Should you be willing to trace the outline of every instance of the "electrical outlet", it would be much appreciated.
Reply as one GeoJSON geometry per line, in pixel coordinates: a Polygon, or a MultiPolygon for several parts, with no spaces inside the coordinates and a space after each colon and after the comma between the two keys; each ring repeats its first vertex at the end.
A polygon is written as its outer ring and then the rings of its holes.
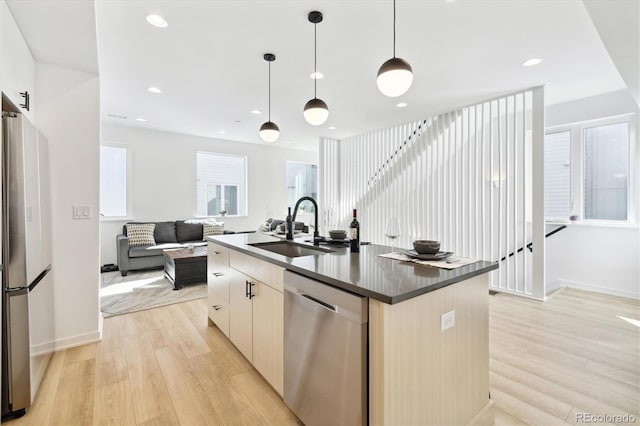
{"type": "Polygon", "coordinates": [[[451,311],[445,313],[441,315],[441,331],[444,331],[455,326],[455,310],[451,310],[451,311]]]}

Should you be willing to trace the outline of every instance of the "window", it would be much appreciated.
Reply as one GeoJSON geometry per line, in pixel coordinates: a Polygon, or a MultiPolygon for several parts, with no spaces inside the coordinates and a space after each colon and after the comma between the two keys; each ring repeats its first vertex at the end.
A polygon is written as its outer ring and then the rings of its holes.
{"type": "Polygon", "coordinates": [[[549,220],[558,219],[567,219],[571,214],[571,169],[570,165],[571,155],[571,131],[562,131],[564,132],[550,133],[545,136],[544,159],[544,175],[545,219],[549,220]]]}
{"type": "Polygon", "coordinates": [[[102,217],[126,217],[128,214],[128,183],[127,148],[119,146],[109,146],[103,145],[100,149],[100,212],[102,217]]]}
{"type": "Polygon", "coordinates": [[[237,201],[238,187],[237,185],[223,185],[207,184],[207,216],[219,215],[221,211],[225,211],[229,215],[238,215],[238,205],[237,201]]]}
{"type": "Polygon", "coordinates": [[[545,135],[545,162],[544,166],[545,198],[545,216],[547,220],[566,219],[574,215],[586,221],[630,222],[634,220],[631,177],[635,172],[630,161],[633,155],[631,141],[635,136],[634,115],[626,115],[555,128],[545,135]]]}
{"type": "MultiPolygon", "coordinates": [[[[287,198],[288,206],[293,207],[298,199],[304,196],[309,196],[317,200],[317,165],[313,164],[294,162],[288,161],[286,165],[287,169],[287,198]]],[[[308,213],[314,213],[313,207],[309,202],[301,205],[308,213]]]]}
{"type": "Polygon", "coordinates": [[[217,216],[221,215],[238,216],[243,216],[247,214],[246,207],[246,157],[202,152],[197,152],[197,183],[196,187],[197,199],[197,216],[217,216]]]}
{"type": "Polygon", "coordinates": [[[588,128],[584,129],[584,219],[627,221],[629,146],[629,123],[617,123],[608,125],[588,128]]]}

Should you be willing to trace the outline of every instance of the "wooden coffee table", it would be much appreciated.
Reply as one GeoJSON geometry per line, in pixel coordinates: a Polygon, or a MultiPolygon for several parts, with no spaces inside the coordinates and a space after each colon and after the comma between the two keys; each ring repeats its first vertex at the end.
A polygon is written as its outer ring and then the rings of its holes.
{"type": "Polygon", "coordinates": [[[164,270],[166,278],[170,280],[174,286],[174,290],[180,290],[184,284],[206,282],[207,264],[207,246],[198,246],[192,251],[188,248],[164,250],[164,270]]]}

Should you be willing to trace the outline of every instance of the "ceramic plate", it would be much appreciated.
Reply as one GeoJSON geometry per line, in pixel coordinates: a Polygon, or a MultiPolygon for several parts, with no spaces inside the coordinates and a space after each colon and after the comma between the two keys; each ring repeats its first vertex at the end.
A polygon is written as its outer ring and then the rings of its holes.
{"type": "Polygon", "coordinates": [[[413,250],[403,251],[403,253],[410,257],[422,260],[433,260],[437,261],[439,260],[443,260],[451,256],[454,252],[439,252],[435,254],[420,254],[413,250]]]}
{"type": "Polygon", "coordinates": [[[350,242],[350,240],[348,239],[327,239],[326,242],[332,244],[346,244],[350,242]]]}

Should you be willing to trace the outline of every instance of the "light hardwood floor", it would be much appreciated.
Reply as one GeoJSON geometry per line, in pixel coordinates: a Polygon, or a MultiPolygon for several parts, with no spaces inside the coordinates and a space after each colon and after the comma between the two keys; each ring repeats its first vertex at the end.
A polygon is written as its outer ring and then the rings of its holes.
{"type": "MultiPolygon", "coordinates": [[[[101,342],[59,352],[54,355],[34,405],[23,418],[11,421],[8,425],[130,425],[299,424],[297,420],[277,395],[216,327],[208,326],[206,316],[206,299],[193,301],[106,319],[104,323],[104,336],[101,342]]],[[[574,290],[564,290],[544,303],[501,294],[490,297],[490,331],[491,393],[496,405],[496,425],[536,424],[540,425],[579,424],[578,413],[615,415],[634,414],[639,424],[640,328],[625,319],[639,321],[639,302],[574,290]]]]}

